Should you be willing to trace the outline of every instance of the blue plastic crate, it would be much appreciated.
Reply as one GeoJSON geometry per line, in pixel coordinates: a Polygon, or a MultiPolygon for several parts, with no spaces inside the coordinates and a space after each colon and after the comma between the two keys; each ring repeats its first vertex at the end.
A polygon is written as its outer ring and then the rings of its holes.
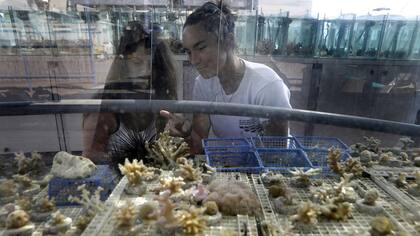
{"type": "Polygon", "coordinates": [[[283,173],[289,173],[289,170],[293,170],[295,168],[301,168],[308,169],[313,167],[310,162],[302,150],[298,149],[257,149],[257,154],[261,161],[261,163],[265,170],[277,171],[283,173]]]}
{"type": "MultiPolygon", "coordinates": [[[[329,172],[330,169],[328,163],[328,153],[330,153],[326,150],[308,149],[303,149],[303,150],[314,168],[321,168],[325,172],[329,172]]],[[[346,152],[342,152],[341,156],[340,161],[344,162],[345,161],[349,158],[349,154],[346,152]]]]}
{"type": "Polygon", "coordinates": [[[75,196],[80,196],[80,191],[77,190],[78,186],[86,184],[86,189],[90,191],[93,194],[96,189],[100,186],[104,189],[101,193],[101,200],[104,201],[107,199],[118,182],[118,178],[115,173],[108,165],[97,165],[97,170],[93,174],[93,175],[87,178],[73,179],[68,179],[55,177],[51,179],[48,185],[48,194],[50,198],[55,198],[57,206],[64,206],[79,205],[76,203],[67,201],[70,195],[75,196]]]}
{"type": "Polygon", "coordinates": [[[209,152],[206,154],[207,162],[210,166],[217,168],[218,171],[233,171],[251,173],[259,173],[262,169],[261,163],[254,151],[246,151],[244,152],[209,152]]]}
{"type": "Polygon", "coordinates": [[[251,145],[249,141],[247,139],[243,138],[212,138],[208,139],[204,139],[202,142],[205,153],[210,152],[233,152],[250,151],[251,149],[251,145]]]}
{"type": "Polygon", "coordinates": [[[271,148],[290,149],[294,149],[298,148],[297,142],[296,142],[295,138],[291,137],[271,136],[259,136],[255,137],[251,138],[252,145],[256,148],[271,148]]]}
{"type": "Polygon", "coordinates": [[[332,147],[338,148],[339,149],[343,151],[346,151],[349,147],[340,140],[340,139],[333,137],[308,136],[302,136],[300,137],[294,137],[297,141],[298,147],[302,149],[312,149],[323,150],[327,150],[332,147]]]}

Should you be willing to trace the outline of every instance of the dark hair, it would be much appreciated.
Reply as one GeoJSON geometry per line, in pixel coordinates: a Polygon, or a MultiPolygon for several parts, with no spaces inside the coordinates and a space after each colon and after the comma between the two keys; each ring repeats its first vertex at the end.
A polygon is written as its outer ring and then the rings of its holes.
{"type": "MultiPolygon", "coordinates": [[[[177,99],[176,88],[176,75],[172,55],[166,43],[160,38],[158,34],[149,28],[143,26],[142,22],[136,21],[128,23],[124,29],[117,50],[118,55],[114,60],[107,77],[103,93],[99,93],[94,96],[95,99],[148,99],[150,94],[138,92],[138,86],[136,83],[129,81],[120,82],[119,79],[124,72],[123,68],[123,64],[129,54],[133,53],[141,46],[151,49],[152,63],[151,87],[155,91],[153,99],[172,100],[177,99]],[[116,93],[113,91],[123,89],[126,91],[130,91],[130,93],[116,93]]],[[[116,114],[118,125],[122,122],[127,127],[137,131],[141,131],[153,121],[155,115],[150,112],[140,112],[138,113],[130,113],[116,114]]],[[[161,117],[157,117],[158,126],[158,130],[162,131],[164,124],[161,117]]],[[[85,120],[89,114],[84,114],[83,120],[85,120]]]]}
{"type": "MultiPolygon", "coordinates": [[[[130,21],[123,30],[123,34],[121,37],[119,46],[117,50],[117,54],[124,58],[128,55],[133,53],[141,46],[151,50],[152,64],[152,87],[155,92],[155,99],[176,99],[176,76],[172,55],[166,42],[161,39],[159,35],[159,25],[145,26],[139,21],[130,21]]],[[[111,73],[110,77],[120,76],[111,73]]],[[[106,82],[113,80],[113,78],[108,78],[106,82]]],[[[107,89],[113,89],[108,86],[107,89]]]]}
{"type": "Polygon", "coordinates": [[[185,22],[184,27],[191,25],[202,24],[204,28],[207,32],[213,33],[219,38],[223,44],[228,34],[234,34],[234,30],[235,26],[234,17],[230,9],[222,1],[210,2],[210,1],[205,3],[188,16],[185,22]]]}

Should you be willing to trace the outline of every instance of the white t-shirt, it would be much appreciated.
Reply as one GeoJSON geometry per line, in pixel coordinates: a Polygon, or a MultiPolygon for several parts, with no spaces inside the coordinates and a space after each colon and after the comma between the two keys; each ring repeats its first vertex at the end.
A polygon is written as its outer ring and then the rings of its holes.
{"type": "MultiPolygon", "coordinates": [[[[263,64],[255,63],[244,60],[246,68],[243,78],[237,90],[230,95],[226,95],[219,81],[219,77],[215,77],[204,79],[201,75],[196,78],[193,91],[193,100],[201,101],[220,102],[270,106],[286,108],[291,108],[290,101],[290,91],[279,76],[270,68],[263,64]]],[[[215,135],[222,138],[231,137],[245,137],[254,136],[263,130],[263,122],[268,120],[251,117],[230,116],[218,115],[210,115],[211,126],[215,135]]]]}

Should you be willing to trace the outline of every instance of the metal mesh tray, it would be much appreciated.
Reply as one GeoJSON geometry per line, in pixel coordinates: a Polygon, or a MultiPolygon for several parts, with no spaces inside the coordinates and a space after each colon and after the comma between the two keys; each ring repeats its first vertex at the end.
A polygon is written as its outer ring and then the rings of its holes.
{"type": "MultiPolygon", "coordinates": [[[[57,207],[58,210],[64,215],[73,219],[74,221],[74,219],[78,218],[82,211],[82,208],[75,206],[65,206],[63,207],[57,207]]],[[[31,235],[43,235],[44,223],[46,222],[33,222],[35,225],[35,229],[33,234],[31,235]]],[[[35,198],[35,199],[47,196],[48,194],[48,190],[49,189],[45,188],[33,198],[35,198]]],[[[3,235],[4,228],[0,227],[0,235],[3,235]]]]}
{"type": "MultiPolygon", "coordinates": [[[[291,230],[298,235],[306,234],[307,235],[347,235],[350,233],[364,233],[369,231],[370,227],[369,223],[373,217],[359,212],[355,208],[352,214],[353,218],[344,222],[336,221],[326,221],[322,220],[317,223],[310,232],[302,232],[295,229],[291,230]]],[[[374,188],[378,191],[384,210],[384,214],[390,218],[397,227],[413,235],[417,235],[412,223],[406,219],[404,206],[394,199],[388,194],[381,189],[373,182],[367,178],[363,178],[359,183],[359,187],[363,190],[374,188]]],[[[280,224],[287,220],[287,216],[276,213],[273,209],[271,201],[268,196],[268,190],[263,184],[259,175],[253,174],[251,178],[261,202],[264,212],[264,216],[265,220],[270,220],[280,224]]],[[[295,191],[298,201],[305,201],[310,200],[310,192],[303,188],[301,189],[291,187],[292,191],[295,191]]],[[[335,180],[331,178],[324,178],[323,181],[327,183],[331,183],[335,180]]]]}
{"type": "MultiPolygon", "coordinates": [[[[106,210],[95,216],[95,217],[83,233],[82,235],[99,235],[103,236],[110,235],[117,235],[114,231],[115,220],[114,215],[117,209],[116,206],[120,205],[123,201],[135,199],[134,197],[127,195],[123,191],[127,183],[127,180],[124,176],[118,184],[106,202],[106,210]]],[[[203,233],[206,235],[218,235],[222,232],[229,230],[235,232],[239,235],[247,235],[254,236],[258,235],[257,228],[257,223],[255,217],[243,215],[239,215],[237,216],[223,216],[221,223],[217,226],[211,226],[203,233]]],[[[223,179],[234,179],[248,183],[252,189],[252,185],[248,179],[246,174],[242,173],[233,173],[217,173],[216,178],[223,179]]],[[[141,232],[136,235],[156,235],[154,224],[147,227],[143,227],[141,232]]],[[[145,200],[153,200],[153,194],[148,193],[142,197],[145,200]]],[[[152,188],[158,186],[158,182],[156,182],[151,184],[147,187],[152,188]]]]}

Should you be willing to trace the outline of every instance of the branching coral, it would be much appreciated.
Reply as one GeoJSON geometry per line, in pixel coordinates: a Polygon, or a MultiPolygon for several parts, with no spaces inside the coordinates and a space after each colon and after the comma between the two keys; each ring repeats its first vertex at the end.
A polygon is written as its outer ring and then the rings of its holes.
{"type": "Polygon", "coordinates": [[[235,215],[239,214],[244,215],[257,215],[261,214],[261,207],[259,201],[257,197],[250,187],[246,183],[239,181],[214,180],[209,186],[210,193],[204,202],[211,201],[215,201],[217,204],[221,212],[226,215],[235,215]]]}
{"type": "Polygon", "coordinates": [[[32,181],[28,176],[29,175],[13,175],[13,178],[16,183],[18,183],[19,187],[23,189],[27,189],[32,187],[33,186],[33,182],[32,181]]]}
{"type": "Polygon", "coordinates": [[[201,171],[197,168],[195,168],[194,169],[192,160],[188,160],[185,158],[180,158],[176,161],[179,165],[179,176],[180,176],[187,182],[191,182],[200,181],[202,180],[201,175],[201,171]]]}
{"type": "Polygon", "coordinates": [[[203,218],[203,213],[204,209],[196,208],[192,206],[189,210],[185,211],[182,211],[179,215],[179,223],[185,235],[202,235],[204,231],[206,228],[206,221],[204,217],[203,218]]]}
{"type": "Polygon", "coordinates": [[[342,168],[340,161],[341,155],[341,150],[336,148],[331,148],[329,149],[328,158],[328,164],[331,170],[336,173],[341,175],[343,171],[342,168]]]}
{"type": "Polygon", "coordinates": [[[261,224],[264,234],[262,235],[281,236],[290,236],[295,235],[292,233],[291,224],[288,220],[285,220],[283,223],[279,224],[277,222],[271,221],[263,221],[261,224]]]}
{"type": "Polygon", "coordinates": [[[328,157],[328,164],[330,168],[333,172],[341,175],[342,177],[344,173],[350,173],[354,175],[355,176],[361,176],[364,170],[364,169],[360,162],[352,158],[348,158],[346,162],[342,163],[341,161],[340,163],[341,151],[338,149],[334,148],[330,148],[329,150],[328,157]]]}
{"type": "Polygon", "coordinates": [[[414,141],[409,137],[403,137],[399,139],[399,140],[402,144],[403,145],[401,149],[403,150],[407,150],[413,143],[414,145],[414,141]]]}
{"type": "Polygon", "coordinates": [[[31,153],[31,157],[27,158],[23,152],[21,152],[15,153],[15,160],[17,161],[18,165],[18,174],[22,175],[30,173],[31,174],[40,174],[46,168],[45,164],[42,159],[42,156],[37,152],[35,151],[31,153]]]}
{"type": "Polygon", "coordinates": [[[307,202],[305,202],[301,205],[300,206],[297,211],[297,214],[292,216],[291,218],[294,222],[302,224],[307,224],[312,225],[317,223],[318,211],[317,207],[311,202],[309,201],[307,202]]]}
{"type": "Polygon", "coordinates": [[[89,190],[86,189],[86,185],[84,184],[79,186],[78,186],[77,190],[81,192],[81,196],[79,197],[69,196],[69,201],[74,202],[81,204],[83,208],[84,214],[79,217],[76,221],[76,227],[80,230],[84,230],[97,213],[103,211],[104,209],[104,204],[100,199],[100,194],[103,189],[102,187],[98,187],[92,195],[89,190]]]}
{"type": "Polygon", "coordinates": [[[157,219],[157,223],[166,228],[172,228],[177,226],[178,222],[177,218],[174,214],[174,210],[176,206],[170,199],[170,195],[168,192],[164,192],[164,193],[156,197],[156,199],[159,203],[160,208],[153,214],[149,214],[149,217],[157,219]]]}
{"type": "Polygon", "coordinates": [[[366,137],[365,135],[364,139],[366,143],[367,148],[371,151],[376,152],[374,153],[378,153],[380,144],[381,144],[381,141],[378,139],[374,137],[366,137]]]}
{"type": "Polygon", "coordinates": [[[311,177],[320,173],[321,169],[312,169],[312,168],[306,171],[305,171],[302,169],[296,169],[293,171],[289,171],[293,176],[294,184],[299,187],[309,187],[311,184],[311,177]]]}
{"type": "Polygon", "coordinates": [[[343,202],[335,203],[332,201],[328,204],[327,204],[320,206],[320,213],[323,218],[340,221],[342,220],[345,221],[351,216],[352,207],[351,204],[347,202],[343,202]]]}
{"type": "Polygon", "coordinates": [[[322,204],[337,204],[345,202],[354,202],[356,199],[356,193],[350,185],[350,178],[354,175],[345,173],[343,178],[341,176],[341,181],[333,186],[331,185],[323,185],[319,188],[311,189],[312,194],[315,201],[322,204]]]}
{"type": "Polygon", "coordinates": [[[135,159],[131,163],[126,157],[124,165],[119,164],[119,168],[122,174],[126,176],[128,181],[130,185],[134,185],[133,186],[141,184],[144,180],[149,180],[153,178],[154,174],[154,169],[152,168],[146,167],[141,159],[139,163],[139,161],[135,159]]]}
{"type": "Polygon", "coordinates": [[[154,143],[150,144],[147,141],[145,146],[147,151],[148,151],[149,155],[148,157],[154,159],[155,164],[159,166],[163,169],[174,169],[176,166],[176,159],[183,157],[185,158],[189,156],[189,149],[188,145],[183,138],[176,137],[172,137],[169,135],[169,131],[165,131],[159,135],[159,137],[154,143]]]}
{"type": "Polygon", "coordinates": [[[126,204],[119,208],[115,215],[116,223],[117,228],[120,230],[129,230],[133,227],[135,222],[137,219],[137,215],[138,213],[136,208],[134,204],[130,201],[129,200],[126,204]]]}
{"type": "Polygon", "coordinates": [[[185,182],[184,182],[182,177],[168,177],[164,178],[161,178],[160,181],[161,186],[157,189],[160,191],[164,191],[167,190],[170,194],[171,195],[177,193],[183,193],[183,191],[182,186],[185,185],[185,182]]]}

